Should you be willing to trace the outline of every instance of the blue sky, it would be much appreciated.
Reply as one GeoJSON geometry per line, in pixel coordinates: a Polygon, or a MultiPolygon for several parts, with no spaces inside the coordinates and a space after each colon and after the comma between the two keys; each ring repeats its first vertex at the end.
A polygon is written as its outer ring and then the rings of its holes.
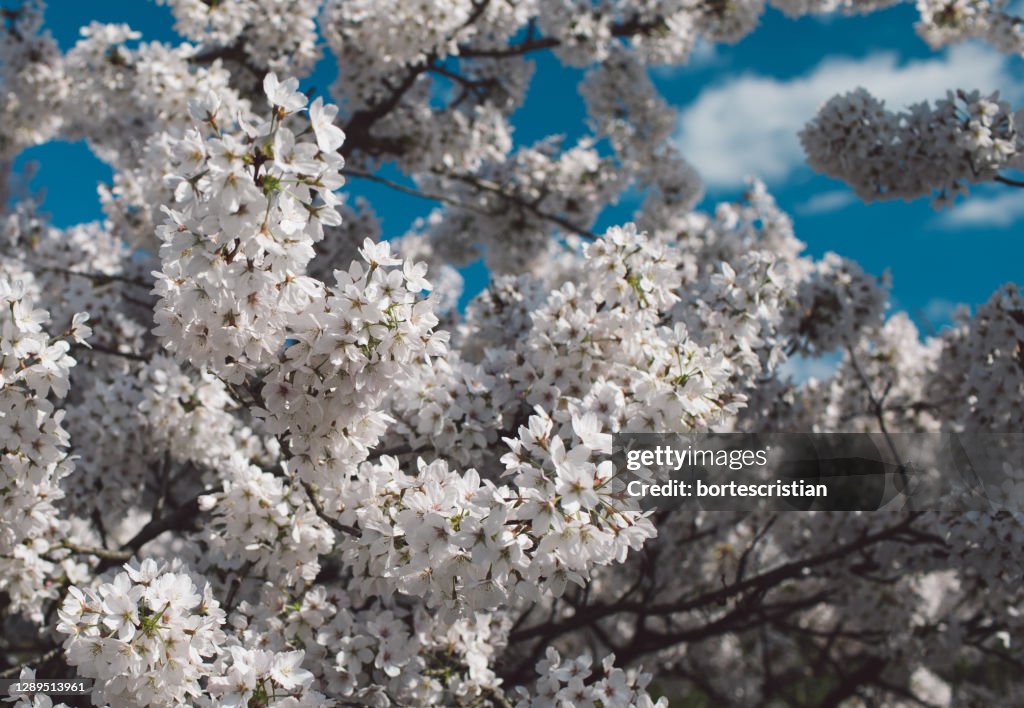
{"type": "MultiPolygon", "coordinates": [[[[916,100],[941,98],[947,88],[999,90],[1016,105],[1024,105],[1024,62],[979,45],[963,45],[935,53],[914,32],[915,11],[906,4],[862,17],[805,18],[793,21],[770,9],[758,29],[738,44],[699,48],[688,66],[653,70],[654,82],[680,114],[677,138],[685,156],[697,166],[708,184],[703,209],[742,194],[745,175],[760,175],[794,220],[796,232],[815,256],[831,250],[858,261],[871,273],[892,272],[894,308],[908,310],[926,331],[947,324],[954,303],[981,304],[1001,283],[1024,280],[1024,238],[1024,191],[998,185],[974,188],[970,197],[951,210],[935,212],[927,201],[861,204],[844,184],[815,174],[803,164],[796,133],[824,99],[862,84],[898,108],[916,100]]],[[[59,227],[102,217],[95,189],[112,174],[83,144],[54,143],[27,150],[16,166],[35,161],[39,167],[31,188],[46,190],[45,208],[59,227]]],[[[517,143],[527,144],[555,132],[573,140],[585,132],[583,100],[565,86],[577,84],[582,72],[562,67],[550,56],[538,56],[538,69],[525,106],[515,116],[517,143]]],[[[143,0],[49,1],[46,23],[64,50],[75,42],[79,27],[93,20],[128,23],[148,40],[177,41],[168,9],[143,0]]],[[[397,194],[384,186],[352,182],[349,191],[367,196],[378,206],[386,236],[400,235],[416,217],[427,213],[432,203],[397,194]]],[[[602,216],[599,227],[628,220],[636,204],[627,199],[602,216]]],[[[335,71],[328,57],[306,83],[325,90],[335,71]]],[[[466,273],[470,292],[483,288],[487,272],[479,266],[466,273]]]]}

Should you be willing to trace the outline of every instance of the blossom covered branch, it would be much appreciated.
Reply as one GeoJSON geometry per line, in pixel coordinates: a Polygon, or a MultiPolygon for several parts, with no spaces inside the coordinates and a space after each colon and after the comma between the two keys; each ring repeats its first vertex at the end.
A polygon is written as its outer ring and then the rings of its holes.
{"type": "MultiPolygon", "coordinates": [[[[4,3],[0,67],[0,167],[31,145],[83,138],[114,175],[99,191],[105,221],[57,229],[29,195],[0,203],[0,673],[94,679],[88,701],[109,706],[329,705],[666,706],[670,695],[697,705],[1020,704],[1022,519],[1018,513],[648,512],[612,486],[611,435],[624,432],[1018,431],[1024,423],[1024,295],[1010,284],[937,336],[923,337],[904,313],[888,314],[888,282],[835,253],[811,258],[763,184],[754,180],[741,200],[698,211],[701,181],[672,141],[676,115],[649,78],[650,65],[685,62],[697,41],[736,42],[757,24],[764,2],[408,0],[165,0],[186,43],[145,42],[127,26],[92,23],[65,53],[43,27],[43,2],[4,3]],[[587,133],[578,140],[513,141],[514,123],[542,51],[581,71],[587,133]],[[434,200],[435,209],[405,232],[384,234],[388,203],[349,199],[346,174],[434,200]],[[825,380],[794,381],[783,366],[793,355],[842,357],[825,380]],[[461,266],[483,258],[492,282],[460,310],[461,266]],[[599,230],[599,216],[630,189],[643,193],[632,222],[599,230]],[[303,82],[327,48],[340,65],[336,83],[306,93],[303,82]]],[[[1022,153],[1017,114],[997,97],[960,90],[938,103],[895,114],[863,91],[830,100],[801,134],[812,167],[847,181],[867,200],[930,195],[945,203],[978,181],[1012,181],[1022,153]]],[[[1003,2],[919,2],[919,32],[935,46],[974,37],[1019,53],[1021,25],[1003,2]]],[[[892,2],[774,0],[788,14],[873,11],[892,2]]],[[[1008,469],[1007,498],[1024,489],[1024,471],[1008,469]]],[[[20,695],[14,705],[46,705],[45,697],[20,695]]]]}

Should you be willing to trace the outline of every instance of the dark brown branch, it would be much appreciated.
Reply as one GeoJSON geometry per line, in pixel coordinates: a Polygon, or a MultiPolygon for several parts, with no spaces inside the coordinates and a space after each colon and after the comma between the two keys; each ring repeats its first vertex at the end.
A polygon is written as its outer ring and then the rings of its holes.
{"type": "Polygon", "coordinates": [[[226,614],[230,614],[234,607],[234,602],[242,583],[252,569],[253,565],[253,561],[246,561],[238,572],[233,576],[228,593],[223,606],[226,614]]]}
{"type": "Polygon", "coordinates": [[[200,514],[199,499],[209,493],[205,491],[194,496],[167,515],[151,521],[124,546],[136,551],[144,545],[166,531],[177,529],[193,519],[200,514]]]}
{"type": "MultiPolygon", "coordinates": [[[[357,149],[372,154],[379,149],[397,151],[400,147],[387,140],[381,140],[373,137],[370,132],[375,124],[394,110],[408,91],[422,74],[427,71],[437,58],[436,54],[432,53],[419,63],[406,68],[405,75],[401,77],[395,85],[387,85],[390,92],[384,99],[364,109],[356,111],[348,120],[344,128],[346,139],[339,152],[347,159],[357,149]]],[[[476,4],[466,21],[450,35],[448,39],[453,39],[461,30],[473,24],[483,13],[489,1],[485,0],[476,4]]]]}
{"type": "Polygon", "coordinates": [[[110,284],[116,282],[137,286],[148,290],[152,288],[153,284],[139,279],[117,274],[110,274],[71,270],[67,268],[39,263],[32,260],[18,256],[12,256],[21,260],[34,269],[87,279],[99,286],[110,284]]]}
{"type": "Polygon", "coordinates": [[[178,507],[172,512],[150,521],[130,540],[118,549],[101,549],[82,547],[80,551],[68,545],[73,551],[93,555],[101,559],[96,572],[101,572],[117,564],[130,559],[142,546],[167,531],[182,529],[199,515],[199,498],[207,492],[196,495],[178,507]]]}
{"type": "Polygon", "coordinates": [[[249,58],[243,48],[241,39],[231,44],[227,45],[208,48],[189,57],[189,63],[205,65],[210,64],[217,60],[229,60],[244,64],[246,64],[249,58]]]}
{"type": "Polygon", "coordinates": [[[868,681],[882,670],[886,664],[886,660],[878,657],[870,657],[863,662],[858,669],[844,677],[822,700],[818,705],[818,708],[837,708],[842,702],[851,697],[860,686],[868,681]]]}
{"type": "Polygon", "coordinates": [[[466,58],[500,58],[518,56],[537,51],[549,49],[559,46],[561,42],[556,38],[543,37],[527,39],[517,44],[493,48],[477,48],[470,46],[459,46],[459,56],[466,58]]]}
{"type": "Polygon", "coordinates": [[[61,646],[56,646],[45,653],[25,662],[11,667],[0,672],[0,678],[6,679],[17,677],[20,673],[22,669],[37,666],[46,662],[58,656],[61,652],[61,646]]]}
{"type": "Polygon", "coordinates": [[[318,516],[327,523],[332,528],[340,532],[356,537],[360,536],[359,530],[352,526],[343,523],[327,514],[319,497],[319,490],[315,485],[305,481],[301,481],[302,486],[305,491],[310,502],[318,516]]]}
{"type": "Polygon", "coordinates": [[[489,212],[473,205],[459,201],[443,195],[425,192],[401,184],[388,179],[357,168],[346,167],[343,173],[350,176],[375,182],[406,194],[420,198],[439,202],[451,206],[490,216],[489,212]]]}
{"type": "Polygon", "coordinates": [[[90,343],[89,344],[77,345],[76,349],[85,350],[107,355],[119,357],[140,362],[149,362],[151,358],[149,355],[138,354],[133,352],[125,352],[102,345],[90,343]]]}
{"type": "Polygon", "coordinates": [[[760,541],[764,539],[779,517],[775,513],[757,533],[743,552],[739,560],[735,577],[733,582],[738,582],[742,581],[745,574],[746,567],[750,557],[760,541]]]}
{"type": "MultiPolygon", "coordinates": [[[[536,206],[523,200],[516,195],[508,193],[496,185],[485,180],[476,180],[470,176],[445,174],[444,177],[454,179],[469,184],[482,191],[493,193],[509,204],[528,211],[540,219],[548,221],[566,230],[591,240],[595,240],[599,237],[594,233],[569,221],[563,217],[542,211],[536,206]]],[[[375,182],[409,195],[442,203],[452,207],[463,209],[494,218],[498,213],[444,195],[418,190],[357,168],[345,168],[345,174],[350,176],[375,182]]]]}
{"type": "Polygon", "coordinates": [[[994,181],[1010,186],[1021,188],[1024,188],[1024,181],[1010,178],[1006,177],[1002,175],[997,175],[994,177],[994,181]]]}
{"type": "Polygon", "coordinates": [[[754,612],[747,606],[741,606],[721,617],[705,624],[665,633],[647,631],[635,636],[630,644],[615,651],[617,661],[628,664],[644,655],[656,652],[682,643],[697,642],[728,633],[739,633],[763,626],[790,616],[797,612],[807,610],[826,601],[828,597],[828,592],[820,592],[810,596],[789,602],[784,602],[761,606],[754,612]]]}
{"type": "MultiPolygon", "coordinates": [[[[373,125],[397,107],[402,98],[413,85],[418,77],[428,69],[428,63],[424,62],[409,68],[396,86],[388,86],[390,94],[381,101],[368,108],[357,111],[350,117],[344,128],[346,139],[339,151],[347,160],[356,149],[373,153],[374,144],[380,142],[371,135],[373,125]]],[[[396,150],[397,146],[391,145],[389,149],[396,150]]],[[[433,56],[426,61],[431,61],[433,56]]]]}
{"type": "MultiPolygon", "coordinates": [[[[533,37],[532,32],[521,42],[503,47],[491,48],[481,48],[459,45],[459,56],[467,58],[498,58],[518,56],[537,51],[552,49],[561,45],[561,39],[550,37],[533,37]]],[[[628,21],[614,24],[611,29],[611,36],[618,38],[629,37],[635,35],[646,35],[666,27],[664,19],[659,17],[651,21],[641,21],[637,16],[628,21]]]]}
{"type": "Polygon", "coordinates": [[[477,79],[470,78],[448,69],[435,61],[428,66],[430,72],[441,76],[447,78],[479,96],[486,96],[486,92],[498,85],[498,80],[493,77],[489,77],[477,79]]]}
{"type": "MultiPolygon", "coordinates": [[[[529,627],[509,635],[511,643],[542,637],[549,640],[561,634],[579,629],[608,616],[619,614],[666,615],[692,611],[705,607],[720,605],[739,595],[752,592],[763,593],[784,581],[803,576],[806,570],[832,562],[881,542],[906,538],[912,523],[920,516],[920,512],[912,514],[896,525],[872,534],[865,534],[858,539],[810,557],[785,563],[774,569],[724,587],[702,593],[694,597],[677,601],[660,603],[615,603],[596,605],[582,609],[572,617],[559,621],[529,627]]],[[[931,539],[922,538],[917,540],[925,542],[931,539]]]]}
{"type": "Polygon", "coordinates": [[[507,191],[498,184],[475,175],[444,173],[434,170],[439,177],[451,179],[462,182],[478,190],[494,194],[510,205],[529,212],[540,219],[548,221],[570,232],[591,240],[597,240],[598,236],[593,232],[574,223],[564,217],[541,210],[536,202],[528,202],[520,196],[507,191]]]}
{"type": "Polygon", "coordinates": [[[132,557],[132,552],[127,550],[111,549],[81,545],[65,541],[62,546],[76,554],[87,555],[91,555],[101,559],[113,562],[123,562],[128,560],[132,557]]]}

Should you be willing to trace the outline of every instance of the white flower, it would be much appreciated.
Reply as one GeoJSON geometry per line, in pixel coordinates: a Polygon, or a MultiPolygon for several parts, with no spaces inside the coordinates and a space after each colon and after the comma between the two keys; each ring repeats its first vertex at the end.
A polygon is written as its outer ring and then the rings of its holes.
{"type": "Polygon", "coordinates": [[[573,430],[585,446],[598,453],[610,455],[612,451],[612,436],[601,431],[599,419],[592,413],[587,413],[581,416],[575,414],[572,418],[573,430]]]}
{"type": "Polygon", "coordinates": [[[401,259],[391,256],[390,251],[390,244],[385,241],[375,243],[371,240],[367,238],[358,250],[360,256],[369,264],[374,268],[398,265],[402,263],[401,259]]]}
{"type": "Polygon", "coordinates": [[[89,319],[88,313],[81,312],[74,315],[72,320],[72,324],[70,330],[70,335],[77,344],[83,345],[89,347],[89,345],[86,340],[91,336],[93,332],[90,326],[85,324],[89,319]]]}
{"type": "Polygon", "coordinates": [[[266,75],[263,82],[263,87],[269,103],[282,109],[287,113],[293,113],[305,107],[307,100],[306,96],[298,91],[298,79],[291,77],[282,82],[279,81],[276,74],[272,72],[266,75]]]}
{"type": "Polygon", "coordinates": [[[274,656],[269,676],[286,690],[307,686],[313,681],[313,673],[300,668],[304,655],[304,651],[292,651],[284,653],[279,653],[274,656]]]}
{"type": "Polygon", "coordinates": [[[67,659],[82,677],[99,679],[93,693],[96,700],[121,705],[169,705],[182,703],[187,695],[199,695],[199,678],[211,675],[211,659],[226,638],[220,628],[224,621],[224,614],[206,586],[202,595],[196,592],[192,579],[185,574],[166,572],[154,575],[155,566],[148,560],[138,569],[126,567],[112,582],[103,584],[95,591],[72,588],[63,603],[60,631],[68,635],[64,645],[67,659]],[[97,613],[84,613],[83,607],[97,608],[97,613]]]}
{"type": "Polygon", "coordinates": [[[338,111],[337,105],[324,105],[322,98],[317,97],[309,107],[310,120],[316,137],[317,144],[323,152],[333,152],[339,149],[345,141],[345,135],[343,130],[334,124],[338,111]]]}

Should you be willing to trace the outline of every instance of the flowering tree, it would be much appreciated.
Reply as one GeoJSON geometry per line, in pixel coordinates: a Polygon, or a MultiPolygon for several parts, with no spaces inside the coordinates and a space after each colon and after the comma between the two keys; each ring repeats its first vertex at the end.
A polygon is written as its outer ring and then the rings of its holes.
{"type": "MultiPolygon", "coordinates": [[[[623,0],[167,0],[185,44],[144,43],[128,26],[92,24],[65,54],[42,27],[41,2],[6,3],[0,52],[0,158],[5,210],[0,245],[0,610],[3,677],[91,677],[96,706],[543,705],[653,706],[659,695],[685,697],[689,705],[1011,705],[1024,703],[1020,647],[1024,527],[1018,514],[648,512],[610,489],[610,434],[625,431],[1019,431],[1024,421],[1024,296],[1011,284],[939,337],[923,339],[903,313],[885,317],[887,286],[839,255],[810,259],[770,195],[755,181],[743,201],[695,212],[701,182],[670,141],[675,116],[648,79],[648,65],[685,62],[695,41],[734,42],[754,28],[763,1],[623,0]],[[49,225],[6,174],[21,149],[57,138],[83,139],[115,172],[100,194],[107,220],[60,230],[49,225]],[[532,57],[544,51],[581,68],[591,135],[569,146],[555,137],[515,148],[510,120],[530,85],[532,57]],[[436,201],[436,209],[408,233],[382,241],[374,204],[345,199],[350,180],[373,180],[436,201]],[[779,372],[788,356],[840,350],[844,358],[830,380],[796,383],[779,372]],[[321,55],[321,37],[340,68],[329,95],[311,101],[297,87],[321,55]],[[628,188],[646,193],[633,222],[595,235],[596,216],[628,188]],[[460,266],[484,257],[492,284],[459,313],[460,266]],[[400,185],[379,174],[389,164],[411,177],[400,185]]],[[[831,100],[801,134],[812,167],[850,182],[865,199],[932,195],[943,201],[1023,163],[1017,115],[997,98],[963,91],[896,115],[863,91],[831,100]]],[[[1021,23],[996,0],[919,0],[921,34],[935,46],[977,36],[1010,53],[1024,49],[1021,23]]],[[[772,0],[787,13],[868,12],[892,1],[772,0]]],[[[40,695],[16,698],[18,705],[51,705],[40,695]]]]}

